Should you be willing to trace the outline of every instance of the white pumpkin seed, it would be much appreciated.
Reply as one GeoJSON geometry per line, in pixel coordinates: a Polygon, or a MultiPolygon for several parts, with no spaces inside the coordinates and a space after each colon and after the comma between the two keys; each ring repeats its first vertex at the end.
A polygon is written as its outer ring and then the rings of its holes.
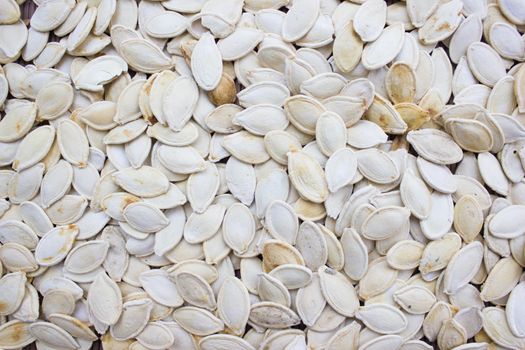
{"type": "Polygon", "coordinates": [[[322,292],[328,304],[334,308],[339,313],[345,316],[350,317],[354,316],[358,310],[359,304],[356,291],[350,281],[341,273],[327,267],[322,266],[318,270],[322,292]]]}
{"type": "Polygon", "coordinates": [[[364,323],[370,329],[381,334],[394,334],[403,331],[407,326],[407,321],[403,314],[397,309],[389,305],[380,303],[376,304],[372,304],[367,306],[360,307],[355,316],[364,323]]]}
{"type": "Polygon", "coordinates": [[[118,320],[122,311],[122,295],[116,283],[107,276],[104,272],[97,275],[97,276],[91,285],[88,292],[87,301],[90,308],[90,311],[96,319],[106,324],[111,325],[115,324],[118,320]]]}

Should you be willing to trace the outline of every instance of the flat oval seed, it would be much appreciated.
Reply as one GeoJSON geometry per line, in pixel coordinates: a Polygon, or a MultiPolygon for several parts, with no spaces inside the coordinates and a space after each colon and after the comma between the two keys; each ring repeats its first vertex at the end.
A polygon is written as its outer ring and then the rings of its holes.
{"type": "Polygon", "coordinates": [[[318,270],[322,292],[328,304],[334,308],[339,313],[348,317],[353,317],[359,307],[359,303],[355,289],[346,276],[330,268],[322,266],[318,270]]]}
{"type": "Polygon", "coordinates": [[[316,203],[322,203],[328,197],[328,189],[323,170],[317,161],[303,151],[292,151],[288,153],[289,176],[292,183],[299,193],[307,199],[316,203]]]}
{"type": "Polygon", "coordinates": [[[208,207],[202,214],[194,213],[191,214],[186,222],[184,229],[184,237],[186,241],[193,244],[202,242],[212,237],[219,229],[223,220],[226,208],[223,205],[215,204],[208,207]]]}
{"type": "Polygon", "coordinates": [[[358,163],[358,168],[362,175],[371,181],[381,184],[387,184],[396,181],[400,175],[398,167],[388,153],[374,148],[363,150],[356,152],[358,163]]]}
{"type": "Polygon", "coordinates": [[[487,307],[483,309],[482,314],[483,329],[490,338],[494,340],[496,344],[506,347],[515,348],[523,347],[524,343],[523,338],[519,338],[513,335],[505,316],[505,312],[503,309],[496,307],[487,307]]]}
{"type": "Polygon", "coordinates": [[[288,121],[283,110],[279,107],[275,105],[266,103],[262,103],[251,106],[235,115],[232,120],[235,125],[241,126],[253,134],[261,136],[264,136],[268,133],[275,130],[284,130],[288,125],[288,121]]]}
{"type": "Polygon", "coordinates": [[[193,273],[187,272],[180,272],[171,277],[177,286],[177,289],[184,301],[192,305],[210,310],[214,310],[217,306],[213,292],[209,284],[201,277],[193,273]]]}
{"type": "Polygon", "coordinates": [[[174,311],[173,316],[174,320],[184,329],[189,332],[196,335],[203,336],[212,334],[222,330],[224,326],[223,322],[208,311],[195,307],[187,306],[185,307],[181,307],[174,311]]]}
{"type": "Polygon", "coordinates": [[[328,257],[328,250],[326,242],[321,230],[317,225],[310,221],[304,221],[300,226],[298,232],[296,246],[305,261],[306,266],[312,270],[316,270],[321,266],[326,264],[328,257]]]}
{"type": "Polygon", "coordinates": [[[408,222],[410,213],[406,208],[393,206],[387,206],[373,211],[366,219],[363,224],[362,231],[363,236],[372,240],[382,240],[401,233],[408,229],[409,224],[408,222]]]}
{"type": "Polygon", "coordinates": [[[182,76],[175,79],[167,86],[166,86],[162,95],[162,109],[168,125],[173,131],[181,131],[189,120],[196,107],[198,99],[198,88],[194,81],[189,77],[182,76]]]}
{"type": "Polygon", "coordinates": [[[525,333],[525,326],[523,320],[518,316],[522,314],[523,304],[518,301],[523,300],[519,297],[524,295],[525,291],[525,282],[521,282],[513,289],[509,296],[506,307],[506,318],[510,329],[514,335],[518,337],[522,337],[525,333]]]}
{"type": "Polygon", "coordinates": [[[452,173],[448,167],[430,162],[419,156],[416,161],[418,169],[422,179],[432,188],[442,193],[449,194],[456,192],[457,186],[455,179],[452,173]]]}
{"type": "Polygon", "coordinates": [[[155,73],[165,69],[172,68],[173,64],[169,57],[164,54],[156,45],[147,40],[139,38],[132,38],[134,39],[129,39],[122,42],[120,48],[120,52],[125,60],[131,67],[140,72],[149,73],[155,73]],[[147,52],[147,55],[143,55],[142,52],[147,52]]]}
{"type": "Polygon", "coordinates": [[[493,139],[491,131],[482,123],[476,120],[449,118],[445,124],[447,129],[450,132],[457,144],[465,150],[478,153],[485,152],[491,150],[493,146],[493,139]]]}
{"type": "Polygon", "coordinates": [[[463,153],[461,149],[448,134],[434,129],[421,129],[423,130],[412,131],[408,133],[407,140],[421,157],[435,163],[447,165],[459,162],[463,158],[463,153]]]}
{"type": "Polygon", "coordinates": [[[400,186],[400,192],[401,198],[406,207],[410,210],[412,214],[419,219],[426,219],[430,213],[431,203],[431,194],[424,182],[420,178],[416,176],[412,170],[407,170],[404,174],[400,186]]]}
{"type": "Polygon", "coordinates": [[[138,342],[145,347],[152,349],[164,349],[170,346],[174,343],[174,336],[171,332],[169,328],[165,325],[159,322],[149,322],[139,335],[136,337],[138,342]]]}
{"type": "Polygon", "coordinates": [[[229,328],[236,334],[241,334],[243,333],[250,314],[250,302],[248,292],[243,283],[238,279],[232,276],[225,279],[217,296],[217,310],[220,317],[229,328]]]}
{"type": "Polygon", "coordinates": [[[37,30],[44,32],[52,30],[59,26],[67,17],[73,8],[75,4],[73,1],[63,0],[54,0],[52,1],[48,1],[42,4],[37,9],[31,18],[31,26],[37,30]]]}
{"type": "Polygon", "coordinates": [[[4,243],[0,248],[0,260],[7,269],[14,272],[19,271],[26,272],[35,271],[38,267],[35,259],[31,252],[25,247],[19,244],[15,243],[4,243]]]}
{"type": "Polygon", "coordinates": [[[420,243],[415,241],[407,240],[402,241],[398,242],[389,249],[387,255],[387,261],[389,265],[396,269],[407,270],[418,267],[424,250],[424,246],[420,243]]]}
{"type": "Polygon", "coordinates": [[[324,154],[329,157],[338,150],[345,148],[347,136],[345,123],[336,113],[330,112],[324,112],[319,118],[316,124],[316,137],[318,146],[324,154]]]}
{"type": "Polygon", "coordinates": [[[33,103],[24,103],[9,110],[5,115],[0,122],[0,142],[10,142],[18,140],[28,133],[35,120],[37,113],[37,105],[33,103]]]}
{"type": "Polygon", "coordinates": [[[348,148],[341,148],[332,154],[329,158],[325,166],[325,172],[328,188],[333,194],[345,186],[351,183],[355,176],[357,169],[357,158],[353,151],[348,148]]]}
{"type": "Polygon", "coordinates": [[[495,156],[488,152],[478,154],[478,165],[481,176],[488,187],[500,194],[504,196],[508,194],[509,183],[507,178],[504,173],[499,162],[495,156]]]}
{"type": "Polygon", "coordinates": [[[29,327],[32,323],[28,323],[17,320],[13,320],[3,324],[0,328],[0,346],[7,348],[8,347],[23,347],[35,341],[35,339],[29,331],[29,327]]]}
{"type": "Polygon", "coordinates": [[[386,22],[387,12],[387,7],[385,2],[381,0],[374,0],[376,1],[366,2],[361,6],[359,8],[355,15],[353,24],[355,30],[364,42],[374,42],[380,35],[386,22]]]}
{"type": "Polygon", "coordinates": [[[304,265],[304,260],[299,251],[295,248],[290,245],[285,243],[281,241],[273,240],[269,239],[264,242],[264,246],[262,247],[263,265],[265,271],[269,272],[281,265],[287,264],[291,264],[304,265]]]}
{"type": "Polygon", "coordinates": [[[444,284],[444,290],[449,293],[452,294],[460,288],[468,283],[476,273],[481,263],[483,256],[481,243],[477,242],[472,242],[461,249],[452,257],[445,271],[444,284]]]}
{"type": "Polygon", "coordinates": [[[199,343],[200,348],[204,350],[209,350],[216,349],[222,347],[233,349],[246,350],[252,350],[254,347],[247,341],[241,338],[226,334],[217,334],[208,336],[202,339],[199,343]]]}
{"type": "Polygon", "coordinates": [[[390,67],[390,68],[385,79],[386,88],[389,96],[393,103],[396,104],[406,102],[413,102],[416,91],[416,76],[414,71],[408,64],[401,62],[397,62],[390,67]]]}
{"type": "Polygon", "coordinates": [[[266,151],[264,145],[264,139],[261,137],[253,135],[245,131],[241,131],[224,137],[223,142],[223,147],[236,158],[246,163],[253,164],[260,164],[266,162],[270,157],[266,151]]]}
{"type": "Polygon", "coordinates": [[[35,258],[39,265],[46,266],[55,265],[64,259],[70,250],[78,233],[78,229],[74,224],[69,226],[57,226],[43,236],[36,247],[35,254],[35,258]]]}
{"type": "MultiPolygon", "coordinates": [[[[420,29],[419,34],[419,38],[424,45],[434,44],[441,40],[445,39],[451,35],[454,32],[461,22],[462,17],[460,15],[463,5],[462,1],[451,1],[451,2],[439,5],[436,10],[428,19],[420,29]]],[[[434,8],[435,4],[432,2],[429,6],[430,9],[434,8]]]]}
{"type": "Polygon", "coordinates": [[[0,310],[0,315],[5,316],[11,314],[17,310],[21,304],[24,296],[25,290],[26,277],[24,272],[14,272],[4,275],[0,280],[0,286],[4,292],[0,298],[1,303],[2,307],[0,310]]]}
{"type": "Polygon", "coordinates": [[[521,267],[512,257],[500,259],[490,271],[481,290],[481,298],[485,301],[491,301],[505,296],[515,287],[519,280],[521,273],[521,267]]]}
{"type": "Polygon", "coordinates": [[[341,241],[344,257],[344,270],[347,275],[354,280],[360,280],[365,275],[368,265],[368,254],[367,249],[360,235],[353,229],[345,229],[341,237],[341,241]]]}
{"type": "Polygon", "coordinates": [[[260,302],[252,305],[250,313],[250,321],[265,328],[276,329],[286,328],[300,323],[300,318],[296,315],[294,311],[279,304],[271,302],[260,302]]]}
{"type": "Polygon", "coordinates": [[[394,334],[403,331],[408,325],[406,317],[397,309],[390,305],[378,303],[360,307],[355,316],[364,323],[367,327],[376,332],[383,334],[394,334]]]}
{"type": "Polygon", "coordinates": [[[132,203],[125,207],[123,213],[124,219],[134,228],[142,232],[150,233],[159,231],[168,225],[169,221],[161,210],[150,204],[143,202],[135,202],[137,203],[132,203]]]}
{"type": "Polygon", "coordinates": [[[464,241],[468,243],[472,242],[479,233],[483,225],[483,213],[481,207],[473,196],[467,195],[462,197],[456,204],[454,211],[454,227],[463,239],[464,241]]]}
{"type": "Polygon", "coordinates": [[[18,147],[12,164],[13,170],[23,170],[36,164],[42,160],[48,153],[52,147],[55,136],[55,129],[51,126],[42,126],[35,129],[26,135],[18,147]]]}
{"type": "Polygon", "coordinates": [[[115,324],[118,320],[122,311],[122,295],[120,290],[115,282],[109,278],[105,272],[99,273],[89,288],[87,298],[88,305],[94,317],[102,322],[110,325],[115,324]]]}
{"type": "Polygon", "coordinates": [[[102,264],[107,254],[109,247],[109,243],[104,240],[96,240],[87,242],[81,244],[72,249],[66,258],[64,266],[69,271],[73,273],[86,273],[93,270],[102,264]]]}
{"type": "Polygon", "coordinates": [[[304,36],[313,26],[318,16],[320,5],[319,0],[299,0],[298,2],[293,4],[284,18],[282,29],[282,35],[284,40],[290,42],[294,41],[304,36]]]}
{"type": "Polygon", "coordinates": [[[368,267],[368,269],[360,282],[359,296],[366,300],[382,293],[393,285],[398,275],[398,270],[392,269],[388,264],[385,258],[380,258],[368,267]]]}
{"type": "Polygon", "coordinates": [[[204,212],[212,202],[220,186],[220,178],[219,171],[215,165],[215,164],[207,162],[204,170],[190,175],[187,182],[186,193],[189,202],[195,212],[200,213],[204,212]]]}
{"type": "Polygon", "coordinates": [[[198,85],[202,88],[207,91],[213,90],[219,83],[223,68],[221,54],[211,34],[205,33],[199,40],[192,52],[191,59],[191,66],[194,77],[198,85]]]}
{"type": "Polygon", "coordinates": [[[409,285],[396,290],[393,296],[395,301],[407,312],[413,314],[424,314],[429,311],[436,301],[436,296],[427,289],[425,287],[413,285],[409,285]]]}
{"type": "Polygon", "coordinates": [[[227,185],[231,193],[245,205],[249,205],[253,202],[256,185],[256,177],[254,169],[252,165],[242,162],[234,157],[230,157],[226,164],[225,174],[227,185]]]}
{"type": "Polygon", "coordinates": [[[404,27],[402,23],[398,23],[386,27],[375,41],[365,46],[362,56],[362,63],[366,69],[372,70],[379,68],[385,65],[394,59],[401,50],[404,40],[404,27]]]}
{"type": "Polygon", "coordinates": [[[83,130],[74,122],[70,120],[63,120],[59,125],[57,131],[57,139],[60,152],[65,159],[74,165],[82,167],[87,164],[89,153],[89,144],[86,136],[83,130]]]}
{"type": "Polygon", "coordinates": [[[189,174],[203,170],[205,167],[205,163],[201,156],[196,149],[190,146],[178,147],[163,145],[158,148],[158,157],[162,165],[163,165],[170,171],[181,174],[189,174]]]}
{"type": "Polygon", "coordinates": [[[245,253],[255,236],[255,223],[253,215],[245,205],[237,203],[229,207],[224,216],[224,219],[222,225],[223,237],[226,244],[236,252],[240,254],[245,253]]]}
{"type": "Polygon", "coordinates": [[[490,33],[491,43],[493,47],[502,57],[510,59],[522,60],[525,50],[525,45],[522,41],[518,31],[512,26],[506,23],[500,22],[496,22],[490,28],[490,33]]]}
{"type": "Polygon", "coordinates": [[[138,169],[129,168],[113,173],[112,177],[116,184],[118,185],[128,192],[137,196],[144,197],[154,197],[167,193],[169,186],[169,182],[165,175],[156,168],[148,166],[143,166],[138,169]]]}
{"type": "Polygon", "coordinates": [[[75,349],[79,348],[78,342],[74,339],[71,335],[61,328],[49,322],[40,321],[32,323],[29,327],[29,331],[36,339],[55,347],[67,349],[75,349]]]}
{"type": "Polygon", "coordinates": [[[355,32],[353,22],[350,20],[336,33],[333,50],[334,61],[337,67],[343,72],[350,72],[359,64],[363,47],[363,43],[359,35],[355,32]]]}
{"type": "Polygon", "coordinates": [[[508,239],[517,237],[523,234],[522,230],[521,217],[522,219],[521,213],[525,210],[525,206],[521,205],[512,205],[503,209],[495,215],[489,224],[489,230],[495,237],[508,239]]]}
{"type": "Polygon", "coordinates": [[[478,42],[470,45],[467,51],[467,60],[474,76],[482,83],[490,87],[494,86],[498,80],[500,80],[505,74],[506,70],[503,61],[496,51],[490,46],[484,43],[478,42]]]}

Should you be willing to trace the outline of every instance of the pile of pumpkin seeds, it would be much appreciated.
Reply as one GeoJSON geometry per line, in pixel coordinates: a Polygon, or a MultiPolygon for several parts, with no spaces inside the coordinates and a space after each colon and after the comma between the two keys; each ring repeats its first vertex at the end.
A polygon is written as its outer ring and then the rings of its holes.
{"type": "Polygon", "coordinates": [[[525,2],[517,0],[269,0],[0,0],[0,349],[20,349],[34,342],[37,349],[89,349],[100,343],[103,349],[132,350],[452,350],[525,349],[525,59],[525,2]]]}

